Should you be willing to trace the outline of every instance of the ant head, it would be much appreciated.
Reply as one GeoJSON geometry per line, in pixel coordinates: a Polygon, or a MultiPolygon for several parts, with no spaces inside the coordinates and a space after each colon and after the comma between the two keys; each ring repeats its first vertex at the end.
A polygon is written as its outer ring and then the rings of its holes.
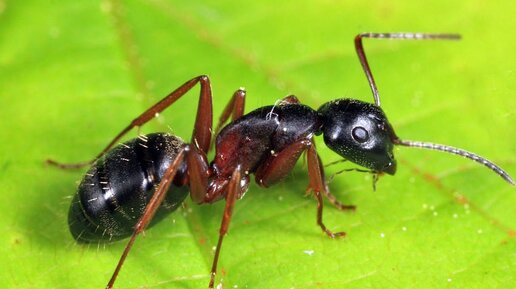
{"type": "Polygon", "coordinates": [[[327,103],[320,107],[318,111],[321,116],[322,122],[322,131],[326,145],[331,149],[348,160],[379,173],[383,172],[393,175],[396,171],[396,161],[393,154],[393,146],[397,138],[383,111],[376,105],[356,100],[348,99],[339,99],[327,103]]]}

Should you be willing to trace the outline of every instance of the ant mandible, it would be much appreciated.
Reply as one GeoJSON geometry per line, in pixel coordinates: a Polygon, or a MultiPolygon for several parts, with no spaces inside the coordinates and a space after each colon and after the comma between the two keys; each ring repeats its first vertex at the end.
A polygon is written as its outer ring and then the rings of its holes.
{"type": "Polygon", "coordinates": [[[323,194],[335,206],[342,210],[355,209],[353,205],[344,205],[331,194],[324,179],[324,170],[314,144],[314,135],[323,135],[326,145],[345,159],[367,168],[375,175],[374,180],[384,173],[394,175],[396,171],[396,161],[393,154],[393,145],[432,149],[460,155],[484,165],[499,175],[509,183],[515,185],[511,177],[500,167],[484,158],[461,149],[443,145],[424,142],[403,140],[396,135],[380,106],[379,94],[362,45],[362,38],[401,39],[437,39],[458,40],[460,35],[454,34],[400,33],[360,33],[354,39],[356,51],[373,93],[375,105],[352,99],[338,99],[325,103],[317,111],[303,104],[293,95],[285,97],[278,104],[259,108],[244,115],[245,92],[242,88],[236,91],[222,113],[215,131],[215,158],[208,163],[207,156],[212,140],[212,95],[209,77],[200,75],[188,81],[137,117],[112,140],[93,160],[81,163],[65,164],[50,159],[46,162],[65,169],[92,165],[80,184],[69,211],[69,225],[71,233],[78,242],[111,241],[131,237],[107,286],[112,288],[119,272],[137,236],[146,228],[176,209],[188,195],[198,204],[213,203],[222,199],[226,201],[211,271],[209,287],[213,289],[219,256],[223,239],[228,230],[235,201],[241,198],[248,189],[251,174],[255,174],[255,180],[261,187],[268,187],[282,180],[292,169],[303,152],[307,154],[309,186],[317,201],[317,224],[331,238],[344,237],[346,232],[332,232],[323,224],[323,194]],[[200,96],[191,143],[185,143],[178,137],[164,133],[153,133],[130,140],[111,149],[125,134],[134,128],[142,126],[180,98],[197,84],[200,84],[200,96]],[[231,116],[232,121],[225,125],[231,116]]]}

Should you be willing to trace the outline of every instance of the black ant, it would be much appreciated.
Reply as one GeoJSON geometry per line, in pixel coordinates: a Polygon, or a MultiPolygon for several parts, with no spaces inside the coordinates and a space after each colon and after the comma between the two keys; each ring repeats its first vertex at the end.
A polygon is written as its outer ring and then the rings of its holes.
{"type": "Polygon", "coordinates": [[[199,76],[188,81],[136,118],[111,141],[94,160],[73,164],[64,164],[51,160],[47,162],[62,168],[78,168],[92,164],[81,183],[71,205],[69,213],[69,224],[72,235],[79,242],[110,241],[131,237],[107,286],[111,288],[137,236],[146,228],[176,209],[188,195],[198,204],[213,203],[222,199],[226,201],[211,271],[209,288],[213,288],[221,246],[228,229],[235,201],[241,198],[248,189],[251,174],[255,174],[255,180],[260,186],[268,187],[280,181],[289,174],[302,153],[306,152],[309,181],[309,190],[313,192],[317,202],[317,223],[330,238],[344,237],[346,232],[332,232],[323,224],[323,194],[335,206],[342,210],[355,209],[353,205],[344,205],[331,194],[324,179],[324,170],[314,144],[314,136],[322,134],[326,145],[345,159],[364,167],[373,172],[375,180],[384,173],[394,175],[396,171],[396,161],[393,154],[393,147],[397,145],[438,150],[463,156],[486,166],[511,184],[516,185],[511,177],[497,165],[478,155],[453,147],[425,142],[402,140],[397,136],[381,108],[378,91],[362,46],[362,38],[407,39],[460,39],[460,35],[454,34],[396,33],[360,33],[354,40],[356,50],[374,96],[375,105],[352,99],[338,99],[325,103],[317,111],[304,105],[293,95],[287,96],[274,106],[264,106],[244,115],[245,90],[240,89],[236,91],[220,117],[215,133],[215,158],[209,163],[207,156],[212,140],[212,95],[209,77],[199,76]],[[112,148],[131,129],[142,126],[180,98],[196,84],[200,84],[200,98],[191,143],[185,143],[177,137],[166,133],[156,133],[143,135],[112,148]],[[232,122],[225,125],[231,116],[232,122]]]}

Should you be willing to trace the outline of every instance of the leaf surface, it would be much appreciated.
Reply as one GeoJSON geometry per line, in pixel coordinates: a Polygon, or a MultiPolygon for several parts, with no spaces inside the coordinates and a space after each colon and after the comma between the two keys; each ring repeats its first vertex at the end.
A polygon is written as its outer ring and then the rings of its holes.
{"type": "MultiPolygon", "coordinates": [[[[382,106],[400,137],[448,144],[479,153],[498,163],[512,175],[516,174],[515,56],[513,35],[515,3],[508,1],[473,2],[467,1],[441,1],[425,4],[407,1],[344,4],[339,1],[251,1],[100,1],[0,1],[0,244],[0,284],[2,288],[104,288],[126,243],[83,246],[75,244],[67,229],[67,212],[70,200],[84,171],[61,171],[42,164],[49,157],[72,162],[91,158],[138,114],[194,75],[208,74],[212,82],[216,118],[237,87],[247,88],[246,111],[274,103],[287,94],[296,94],[303,103],[315,108],[328,100],[344,97],[373,101],[353,47],[353,36],[362,31],[388,32],[393,31],[456,32],[465,37],[459,42],[365,40],[365,48],[382,96],[382,106]]],[[[323,219],[330,229],[349,233],[345,239],[332,240],[323,235],[315,223],[316,201],[303,195],[307,184],[306,167],[300,162],[288,180],[267,190],[252,184],[248,194],[236,204],[229,235],[224,240],[217,282],[229,288],[512,288],[516,286],[515,189],[484,168],[461,158],[436,152],[402,148],[395,151],[399,164],[396,176],[382,177],[373,193],[370,176],[357,173],[339,174],[329,185],[342,202],[358,205],[356,213],[340,212],[327,203],[323,219]]],[[[116,288],[206,288],[224,203],[200,207],[188,201],[185,208],[172,214],[137,241],[116,283],[116,288]]],[[[195,89],[158,118],[142,128],[142,132],[169,131],[189,140],[193,124],[199,89],[195,89]]],[[[318,139],[318,149],[325,163],[340,159],[318,139]]],[[[352,164],[343,164],[326,168],[328,176],[352,164]]]]}

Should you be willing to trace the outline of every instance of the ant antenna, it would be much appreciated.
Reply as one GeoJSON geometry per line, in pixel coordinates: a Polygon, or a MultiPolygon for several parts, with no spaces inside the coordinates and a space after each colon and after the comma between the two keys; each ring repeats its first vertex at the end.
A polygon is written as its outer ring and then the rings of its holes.
{"type": "Polygon", "coordinates": [[[416,141],[405,140],[395,139],[393,142],[394,144],[399,145],[411,147],[415,147],[428,149],[442,151],[458,155],[472,160],[485,166],[493,171],[501,177],[511,185],[516,185],[514,181],[509,175],[508,173],[498,166],[490,161],[480,156],[462,149],[444,145],[424,142],[416,141]]]}
{"type": "Polygon", "coordinates": [[[369,83],[376,105],[380,107],[380,99],[377,87],[367,60],[362,43],[362,38],[390,39],[418,40],[458,40],[462,37],[458,34],[438,33],[435,34],[431,33],[405,33],[401,32],[399,33],[361,33],[356,36],[354,42],[356,51],[360,61],[369,83]]]}

